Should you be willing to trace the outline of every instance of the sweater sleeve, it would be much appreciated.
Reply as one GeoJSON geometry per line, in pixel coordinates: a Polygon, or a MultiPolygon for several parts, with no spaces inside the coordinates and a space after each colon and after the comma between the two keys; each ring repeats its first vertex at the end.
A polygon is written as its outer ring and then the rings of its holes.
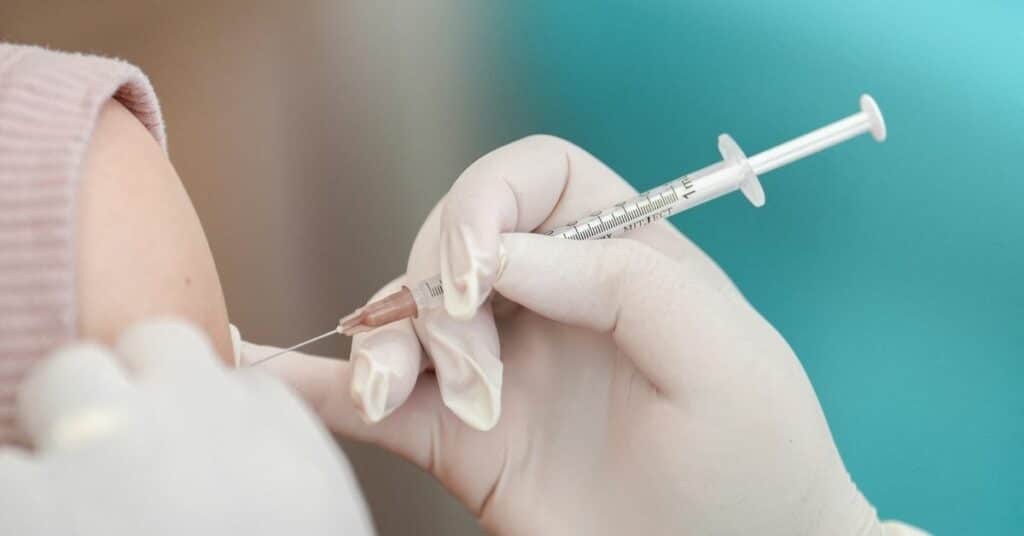
{"type": "Polygon", "coordinates": [[[75,219],[77,183],[83,159],[101,107],[110,97],[119,101],[140,120],[164,149],[166,144],[159,106],[149,81],[139,69],[121,60],[52,51],[38,47],[0,43],[0,445],[25,442],[17,429],[14,405],[18,383],[35,361],[76,336],[75,219]]]}

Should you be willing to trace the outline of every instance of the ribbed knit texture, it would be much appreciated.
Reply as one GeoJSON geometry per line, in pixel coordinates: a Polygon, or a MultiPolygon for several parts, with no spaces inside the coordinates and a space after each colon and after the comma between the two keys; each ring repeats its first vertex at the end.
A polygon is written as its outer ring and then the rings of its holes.
{"type": "Polygon", "coordinates": [[[165,140],[159,107],[148,79],[135,67],[119,60],[50,51],[37,47],[0,44],[0,444],[25,441],[16,427],[14,407],[17,387],[27,370],[39,359],[76,336],[75,239],[77,181],[100,108],[111,96],[122,103],[138,117],[163,147],[165,140]]]}

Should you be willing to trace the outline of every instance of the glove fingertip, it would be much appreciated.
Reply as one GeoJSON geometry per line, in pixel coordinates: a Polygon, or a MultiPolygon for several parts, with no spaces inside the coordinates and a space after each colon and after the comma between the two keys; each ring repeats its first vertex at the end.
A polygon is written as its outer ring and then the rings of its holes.
{"type": "Polygon", "coordinates": [[[475,316],[480,304],[480,296],[479,279],[475,274],[467,273],[445,287],[444,301],[446,312],[452,317],[458,320],[468,320],[475,316]]]}
{"type": "Polygon", "coordinates": [[[420,344],[410,326],[404,323],[397,326],[389,326],[356,336],[351,353],[352,376],[350,383],[350,393],[353,403],[365,421],[369,423],[379,422],[389,415],[405,402],[411,394],[421,369],[422,357],[420,344]]]}
{"type": "Polygon", "coordinates": [[[242,346],[244,342],[242,339],[239,329],[233,324],[229,324],[229,332],[232,348],[234,368],[240,368],[242,363],[242,346]]]}

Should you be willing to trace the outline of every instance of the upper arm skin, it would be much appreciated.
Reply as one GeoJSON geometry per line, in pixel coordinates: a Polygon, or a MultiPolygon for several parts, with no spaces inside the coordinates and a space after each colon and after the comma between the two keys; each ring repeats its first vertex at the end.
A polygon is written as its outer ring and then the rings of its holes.
{"type": "Polygon", "coordinates": [[[192,321],[207,333],[219,355],[228,363],[233,362],[225,301],[211,253],[198,217],[180,180],[159,144],[134,115],[117,102],[109,100],[102,109],[83,164],[77,206],[77,268],[78,328],[81,337],[111,344],[124,328],[146,317],[172,315],[192,321]]]}

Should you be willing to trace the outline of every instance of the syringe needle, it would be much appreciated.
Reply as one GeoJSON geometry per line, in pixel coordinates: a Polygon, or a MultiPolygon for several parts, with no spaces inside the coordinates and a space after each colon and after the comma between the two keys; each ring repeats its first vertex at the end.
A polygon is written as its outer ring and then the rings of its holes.
{"type": "Polygon", "coordinates": [[[317,341],[338,333],[337,329],[332,329],[332,330],[292,346],[269,355],[249,364],[249,367],[255,366],[267,361],[317,341]]]}

